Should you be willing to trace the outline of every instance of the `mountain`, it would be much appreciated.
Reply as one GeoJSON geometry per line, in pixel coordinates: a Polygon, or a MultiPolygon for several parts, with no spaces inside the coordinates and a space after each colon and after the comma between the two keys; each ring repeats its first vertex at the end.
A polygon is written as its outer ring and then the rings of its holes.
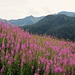
{"type": "Polygon", "coordinates": [[[49,15],[44,18],[36,23],[32,25],[26,26],[22,26],[21,28],[25,29],[23,30],[28,30],[30,33],[35,34],[41,34],[45,35],[43,34],[54,36],[60,38],[69,39],[73,41],[75,40],[75,17],[70,17],[65,15],[59,14],[55,15],[49,15]]]}
{"type": "Polygon", "coordinates": [[[62,11],[57,14],[63,14],[71,17],[75,17],[75,13],[73,12],[62,11]]]}
{"type": "Polygon", "coordinates": [[[40,17],[34,17],[31,15],[32,16],[28,16],[24,18],[15,20],[11,20],[7,21],[14,25],[18,25],[21,26],[25,25],[29,25],[33,24],[37,22],[43,18],[44,18],[44,16],[40,17]]]}
{"type": "Polygon", "coordinates": [[[46,16],[36,17],[35,17],[31,15],[32,16],[27,16],[27,17],[15,20],[13,19],[9,20],[3,19],[0,18],[0,21],[2,21],[6,23],[10,23],[14,25],[20,26],[27,25],[31,25],[37,22],[45,17],[46,16]]]}
{"type": "Polygon", "coordinates": [[[1,19],[0,17],[0,23],[2,21],[6,23],[7,23],[7,20],[5,19],[1,19]]]}

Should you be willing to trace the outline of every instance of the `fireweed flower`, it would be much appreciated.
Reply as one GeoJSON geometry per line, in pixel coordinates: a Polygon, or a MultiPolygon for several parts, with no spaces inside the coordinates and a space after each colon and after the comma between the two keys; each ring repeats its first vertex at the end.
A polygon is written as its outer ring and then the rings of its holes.
{"type": "Polygon", "coordinates": [[[5,45],[3,40],[2,44],[2,48],[5,48],[5,45]]]}
{"type": "Polygon", "coordinates": [[[4,71],[4,67],[2,67],[0,71],[2,74],[4,71]]]}
{"type": "Polygon", "coordinates": [[[23,50],[26,48],[26,44],[22,44],[21,47],[22,51],[23,50]]]}
{"type": "Polygon", "coordinates": [[[4,54],[6,52],[3,50],[1,50],[1,53],[4,54]]]}
{"type": "Polygon", "coordinates": [[[26,62],[25,61],[24,57],[23,59],[22,57],[22,63],[26,62]]]}
{"type": "Polygon", "coordinates": [[[13,57],[14,55],[14,51],[12,49],[11,54],[13,57]]]}
{"type": "Polygon", "coordinates": [[[8,59],[10,57],[7,55],[6,54],[5,59],[8,59]]]}
{"type": "Polygon", "coordinates": [[[40,75],[37,73],[33,74],[36,75],[40,75]]]}
{"type": "Polygon", "coordinates": [[[11,65],[11,61],[9,59],[8,61],[8,65],[11,65]]]}
{"type": "Polygon", "coordinates": [[[57,73],[60,72],[60,73],[64,70],[60,67],[56,67],[54,70],[56,74],[57,73]]]}
{"type": "Polygon", "coordinates": [[[33,69],[34,69],[34,66],[30,67],[33,69]]]}
{"type": "Polygon", "coordinates": [[[9,43],[7,43],[6,47],[9,48],[9,43]]]}
{"type": "Polygon", "coordinates": [[[36,69],[39,71],[40,71],[40,68],[36,69]]]}

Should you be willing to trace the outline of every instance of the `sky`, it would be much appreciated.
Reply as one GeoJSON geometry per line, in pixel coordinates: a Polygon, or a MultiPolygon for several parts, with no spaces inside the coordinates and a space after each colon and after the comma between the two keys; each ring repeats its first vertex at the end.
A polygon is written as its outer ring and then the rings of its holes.
{"type": "Polygon", "coordinates": [[[43,16],[51,14],[54,14],[61,11],[66,11],[75,12],[75,0],[0,0],[0,18],[9,20],[10,19],[16,19],[23,18],[30,15],[37,16],[43,16]]]}

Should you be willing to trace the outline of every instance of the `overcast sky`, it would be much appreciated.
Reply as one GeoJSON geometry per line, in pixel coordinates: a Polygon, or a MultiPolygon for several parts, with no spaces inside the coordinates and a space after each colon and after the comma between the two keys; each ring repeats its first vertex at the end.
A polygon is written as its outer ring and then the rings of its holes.
{"type": "Polygon", "coordinates": [[[60,11],[68,11],[75,12],[75,0],[0,0],[0,18],[7,19],[14,19],[23,18],[30,15],[37,16],[41,16],[45,15],[52,14],[56,13],[60,11]]]}

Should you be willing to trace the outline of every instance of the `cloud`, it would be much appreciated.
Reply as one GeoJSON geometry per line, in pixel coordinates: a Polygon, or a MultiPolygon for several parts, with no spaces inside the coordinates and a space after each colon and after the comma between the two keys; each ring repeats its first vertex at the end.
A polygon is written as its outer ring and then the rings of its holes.
{"type": "Polygon", "coordinates": [[[67,11],[71,11],[75,12],[75,7],[74,9],[75,5],[75,0],[0,0],[0,17],[3,18],[9,19],[16,18],[14,19],[24,17],[28,15],[40,16],[41,15],[46,15],[59,12],[60,11],[65,11],[63,10],[67,11]]]}
{"type": "Polygon", "coordinates": [[[30,10],[29,8],[27,12],[29,12],[26,14],[30,15],[28,14],[35,15],[39,15],[40,13],[40,12],[34,9],[30,8],[30,10]]]}

